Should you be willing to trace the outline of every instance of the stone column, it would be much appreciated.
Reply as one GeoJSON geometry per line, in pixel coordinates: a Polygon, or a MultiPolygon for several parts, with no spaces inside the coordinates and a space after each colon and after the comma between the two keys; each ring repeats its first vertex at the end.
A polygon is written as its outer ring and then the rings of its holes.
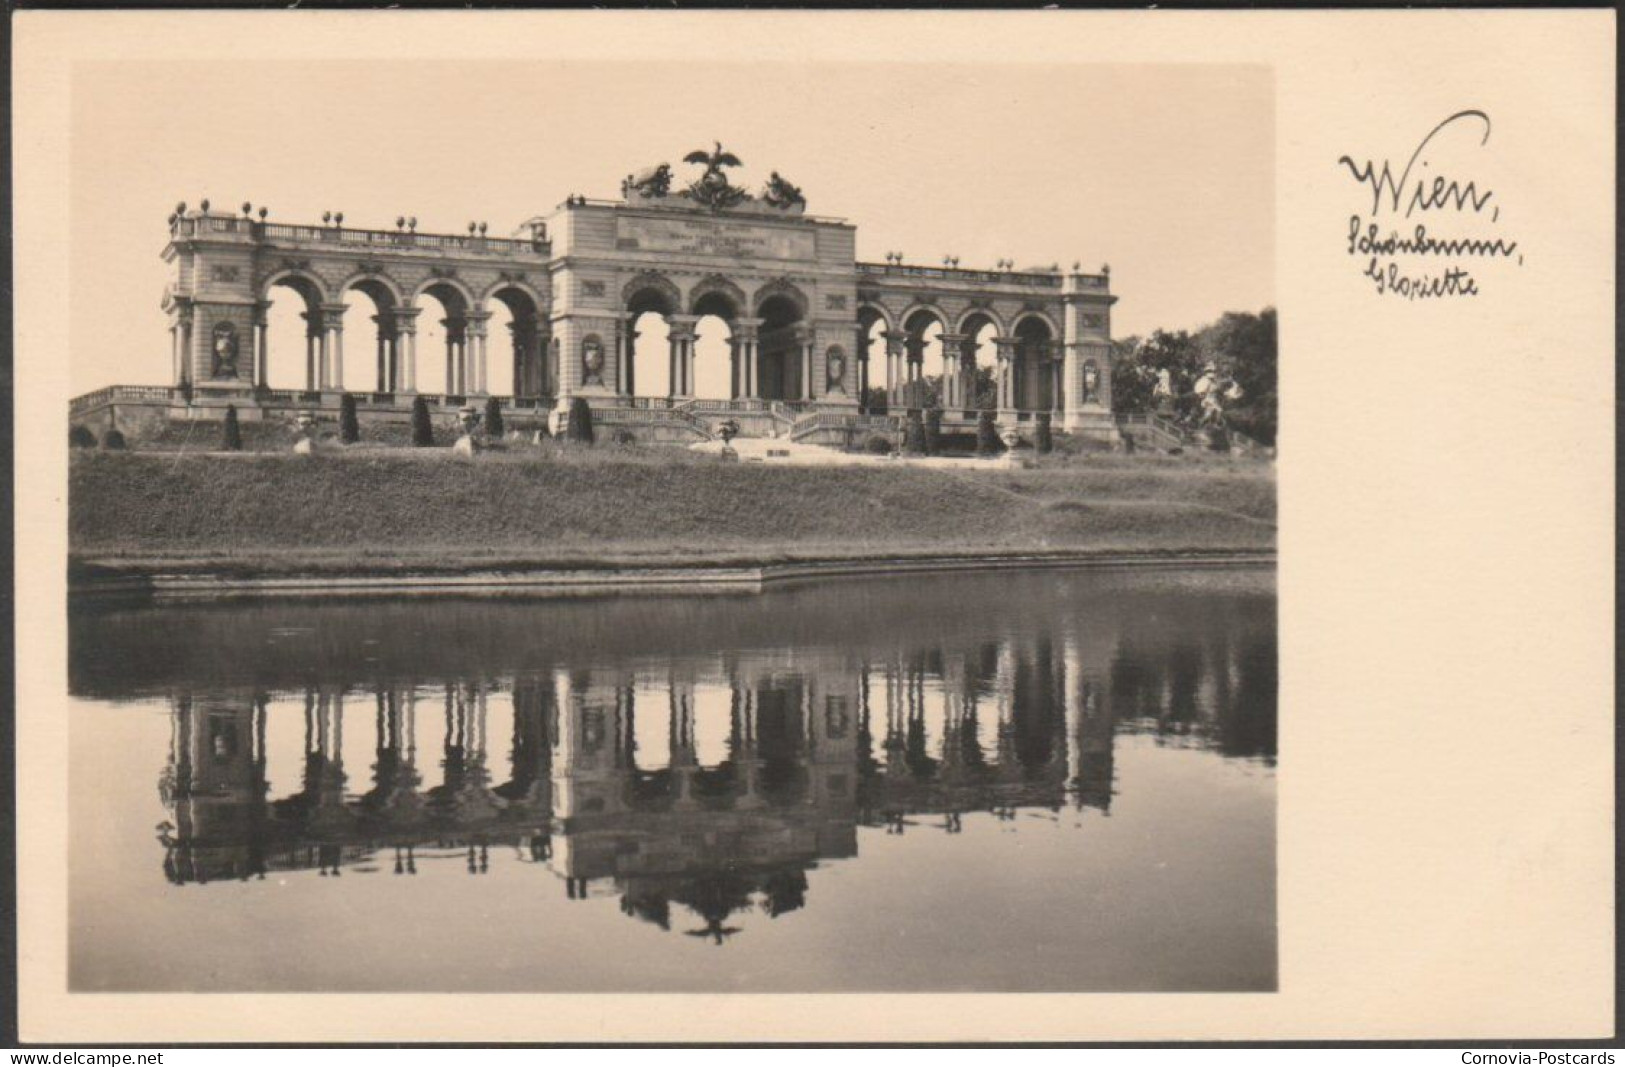
{"type": "Polygon", "coordinates": [[[614,350],[616,391],[619,396],[630,396],[629,372],[635,334],[629,322],[623,318],[617,318],[615,329],[615,343],[614,350]]]}
{"type": "Polygon", "coordinates": [[[870,348],[868,330],[860,325],[855,331],[855,341],[853,352],[857,400],[861,411],[867,412],[867,392],[869,388],[870,364],[870,348]]]}
{"type": "Polygon", "coordinates": [[[254,379],[257,386],[263,389],[268,386],[268,302],[260,301],[255,304],[252,319],[253,327],[254,379]]]}
{"type": "Polygon", "coordinates": [[[528,394],[525,386],[526,348],[531,330],[529,324],[521,320],[514,320],[507,324],[512,366],[511,373],[512,395],[519,396],[528,394]]]}
{"type": "Polygon", "coordinates": [[[897,330],[888,330],[883,333],[887,359],[887,371],[886,384],[889,410],[895,411],[901,402],[907,371],[908,333],[897,330]]]}
{"type": "Polygon", "coordinates": [[[468,388],[469,392],[476,395],[485,395],[489,392],[488,377],[488,343],[487,326],[491,313],[483,311],[469,312],[469,337],[467,346],[470,384],[468,388]]]}
{"type": "Polygon", "coordinates": [[[306,321],[306,363],[305,388],[307,392],[314,392],[321,387],[323,363],[320,350],[322,343],[322,332],[319,312],[308,311],[300,315],[306,321]]]}
{"type": "Polygon", "coordinates": [[[446,378],[445,393],[449,395],[462,395],[464,390],[465,372],[465,356],[464,349],[466,333],[466,320],[456,316],[449,316],[441,322],[445,329],[446,351],[446,378]]]}
{"type": "Polygon", "coordinates": [[[415,324],[419,309],[412,307],[394,309],[394,323],[397,339],[397,387],[400,392],[416,393],[416,331],[415,324]]]}
{"type": "Polygon", "coordinates": [[[323,384],[324,390],[341,391],[344,386],[343,319],[347,308],[342,304],[323,305],[321,317],[327,342],[326,362],[326,374],[323,384]]]}
{"type": "Polygon", "coordinates": [[[671,398],[687,398],[693,396],[693,349],[695,336],[694,327],[698,317],[686,315],[673,315],[668,317],[672,367],[670,393],[671,398]]]}
{"type": "Polygon", "coordinates": [[[550,323],[540,319],[536,324],[535,347],[536,353],[538,396],[551,396],[557,391],[553,376],[552,359],[552,340],[550,323]]]}
{"type": "Polygon", "coordinates": [[[758,354],[759,330],[763,320],[751,318],[740,318],[731,323],[732,340],[738,363],[739,385],[738,397],[742,399],[756,399],[759,395],[758,370],[758,354]]]}
{"type": "Polygon", "coordinates": [[[963,409],[972,409],[976,403],[977,368],[976,355],[982,345],[968,337],[962,347],[960,371],[962,381],[961,396],[963,409]]]}
{"type": "Polygon", "coordinates": [[[800,369],[800,380],[799,398],[804,401],[812,401],[816,394],[814,371],[814,350],[816,342],[816,333],[810,328],[803,328],[796,331],[796,342],[798,350],[800,369]]]}
{"type": "Polygon", "coordinates": [[[388,350],[389,341],[385,327],[386,316],[382,313],[371,317],[377,327],[376,374],[376,392],[383,393],[391,391],[391,362],[388,350]]]}
{"type": "Polygon", "coordinates": [[[1015,387],[1015,364],[1020,354],[1020,340],[1013,337],[998,337],[993,340],[998,348],[996,377],[997,387],[997,407],[1002,412],[1011,412],[1016,408],[1015,387]]]}
{"type": "Polygon", "coordinates": [[[193,315],[189,312],[182,316],[180,323],[181,347],[181,379],[183,383],[191,383],[194,379],[192,358],[194,326],[193,315]]]}
{"type": "Polygon", "coordinates": [[[963,379],[963,351],[968,338],[959,334],[944,332],[939,335],[943,358],[942,406],[945,410],[964,407],[965,383],[963,379]]]}

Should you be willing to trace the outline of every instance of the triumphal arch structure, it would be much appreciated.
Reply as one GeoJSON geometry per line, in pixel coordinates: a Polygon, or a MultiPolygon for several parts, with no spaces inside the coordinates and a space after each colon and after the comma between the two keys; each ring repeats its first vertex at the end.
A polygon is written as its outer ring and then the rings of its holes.
{"type": "Polygon", "coordinates": [[[330,213],[319,225],[275,222],[246,203],[239,212],[177,206],[163,255],[173,272],[162,302],[169,319],[173,377],[167,386],[113,386],[74,400],[73,419],[82,424],[221,417],[228,403],[249,419],[335,409],[348,392],[366,420],[405,420],[418,396],[442,413],[490,398],[493,361],[511,360],[512,393],[497,398],[507,412],[558,420],[577,397],[587,400],[596,420],[653,440],[701,440],[729,417],[751,432],[833,443],[928,404],[941,409],[944,426],[967,425],[991,407],[1001,428],[1026,433],[1047,413],[1056,429],[1113,439],[1109,270],[1015,269],[1011,260],[988,269],[913,264],[897,253],[878,263],[857,261],[853,224],[812,214],[800,189],[775,171],[755,192],[733,181],[742,161],[719,145],[686,155],[687,183],[665,162],[624,178],[616,200],[573,196],[508,237],[489,236],[483,223],[458,234],[427,234],[403,216],[392,229],[357,229],[330,213]],[[303,389],[270,388],[270,306],[285,299],[299,306],[303,345],[277,340],[277,359],[298,352],[303,389]],[[727,396],[696,396],[696,324],[714,319],[727,325],[727,396]],[[666,338],[658,373],[639,338],[650,322],[664,323],[666,338]],[[440,328],[435,352],[418,343],[429,303],[440,328]],[[500,338],[488,327],[499,304],[508,310],[500,338]],[[645,382],[662,371],[667,386],[652,396],[645,382]]]}

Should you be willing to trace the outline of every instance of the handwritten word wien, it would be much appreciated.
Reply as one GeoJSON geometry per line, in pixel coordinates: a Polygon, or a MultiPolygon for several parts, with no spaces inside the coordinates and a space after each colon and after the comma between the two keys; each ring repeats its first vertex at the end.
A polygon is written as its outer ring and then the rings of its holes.
{"type": "Polygon", "coordinates": [[[1498,225],[1501,211],[1493,190],[1468,177],[1455,177],[1433,170],[1436,159],[1450,148],[1452,127],[1482,124],[1482,135],[1477,147],[1487,144],[1491,127],[1487,113],[1469,108],[1447,117],[1424,136],[1396,176],[1391,161],[1357,163],[1349,154],[1336,161],[1371,194],[1369,212],[1349,216],[1346,253],[1364,264],[1362,276],[1370,280],[1376,293],[1411,300],[1480,295],[1478,280],[1460,261],[1474,259],[1515,259],[1520,266],[1523,262],[1517,239],[1473,231],[1498,225]],[[1429,232],[1426,223],[1395,225],[1420,213],[1432,212],[1465,225],[1467,231],[1441,237],[1429,232]],[[1433,257],[1427,265],[1419,268],[1403,261],[1403,257],[1433,257]]]}

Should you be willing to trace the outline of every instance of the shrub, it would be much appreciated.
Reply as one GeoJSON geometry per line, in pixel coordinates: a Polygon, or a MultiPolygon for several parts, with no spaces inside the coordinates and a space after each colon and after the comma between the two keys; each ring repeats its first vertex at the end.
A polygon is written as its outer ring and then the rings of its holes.
{"type": "Polygon", "coordinates": [[[591,444],[594,440],[594,434],[590,406],[584,397],[574,397],[568,413],[566,428],[566,439],[572,443],[591,444]]]}
{"type": "Polygon", "coordinates": [[[71,448],[96,448],[97,440],[93,432],[83,425],[76,425],[70,428],[69,444],[71,448]]]}
{"type": "Polygon", "coordinates": [[[984,410],[978,414],[976,451],[978,456],[990,456],[999,453],[1003,446],[998,437],[996,428],[994,411],[984,410]]]}
{"type": "Polygon", "coordinates": [[[892,450],[892,443],[886,436],[879,434],[871,434],[865,444],[866,451],[872,454],[883,455],[889,455],[892,450]]]}
{"type": "Polygon", "coordinates": [[[910,454],[922,454],[925,450],[925,431],[921,411],[917,408],[912,408],[908,411],[904,443],[904,450],[910,454]]]}
{"type": "Polygon", "coordinates": [[[617,428],[613,434],[613,441],[616,445],[625,447],[635,445],[636,441],[635,437],[631,431],[624,428],[617,428]]]}
{"type": "Polygon", "coordinates": [[[127,446],[124,435],[116,427],[108,430],[103,436],[101,445],[104,450],[115,451],[126,450],[127,446]]]}
{"type": "Polygon", "coordinates": [[[495,397],[489,397],[486,402],[484,416],[484,423],[487,435],[492,438],[500,438],[504,436],[505,430],[500,401],[495,397]]]}
{"type": "Polygon", "coordinates": [[[228,405],[225,415],[222,432],[222,448],[227,451],[242,451],[243,443],[237,410],[235,405],[228,405]]]}
{"type": "Polygon", "coordinates": [[[1035,449],[1038,454],[1046,454],[1051,452],[1054,446],[1052,432],[1052,415],[1048,412],[1039,412],[1036,417],[1035,442],[1035,449]]]}
{"type": "Polygon", "coordinates": [[[924,451],[926,455],[937,455],[941,448],[941,431],[942,411],[938,408],[933,407],[926,412],[924,418],[924,451]]]}
{"type": "Polygon", "coordinates": [[[352,394],[344,393],[341,398],[340,425],[340,432],[341,440],[346,444],[352,444],[358,442],[360,438],[360,433],[357,415],[355,398],[352,394]]]}
{"type": "Polygon", "coordinates": [[[434,445],[433,431],[427,401],[420,396],[414,399],[412,411],[412,444],[416,447],[430,447],[434,445]]]}

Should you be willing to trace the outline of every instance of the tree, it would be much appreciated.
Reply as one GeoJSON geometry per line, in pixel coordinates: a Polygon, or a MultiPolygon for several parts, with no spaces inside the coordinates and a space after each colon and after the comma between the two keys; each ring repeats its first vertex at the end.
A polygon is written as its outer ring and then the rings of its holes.
{"type": "Polygon", "coordinates": [[[341,398],[340,425],[341,439],[344,444],[358,443],[360,434],[355,398],[352,394],[344,393],[341,398]]]}
{"type": "Polygon", "coordinates": [[[971,395],[969,407],[976,410],[996,410],[998,393],[994,367],[986,365],[976,365],[971,387],[971,395]]]}
{"type": "Polygon", "coordinates": [[[905,383],[901,390],[901,399],[905,408],[917,408],[922,409],[940,406],[942,394],[942,379],[940,375],[930,375],[915,381],[905,383]]]}
{"type": "Polygon", "coordinates": [[[434,443],[433,430],[427,403],[424,397],[419,396],[414,399],[412,410],[412,443],[414,447],[431,447],[434,443]]]}
{"type": "Polygon", "coordinates": [[[992,456],[1002,450],[1002,444],[998,437],[995,421],[995,413],[991,410],[983,409],[978,416],[976,453],[980,456],[992,456]]]}
{"type": "Polygon", "coordinates": [[[572,443],[590,444],[595,440],[590,406],[584,397],[574,397],[568,412],[566,428],[566,439],[572,443]]]}
{"type": "Polygon", "coordinates": [[[910,408],[907,415],[904,449],[907,453],[917,455],[925,452],[925,430],[921,411],[917,408],[910,408]]]}
{"type": "Polygon", "coordinates": [[[228,405],[224,418],[222,444],[224,451],[242,451],[243,444],[238,415],[235,405],[228,405]]]}
{"type": "Polygon", "coordinates": [[[926,411],[924,418],[924,450],[926,455],[936,455],[940,451],[941,439],[941,423],[943,412],[938,408],[934,407],[926,411]]]}
{"type": "Polygon", "coordinates": [[[1038,454],[1047,454],[1053,450],[1052,421],[1052,416],[1050,412],[1040,412],[1036,414],[1035,425],[1035,449],[1038,454]]]}
{"type": "Polygon", "coordinates": [[[1113,342],[1113,409],[1123,415],[1159,410],[1180,422],[1193,422],[1199,415],[1202,399],[1195,394],[1196,382],[1211,363],[1221,376],[1232,377],[1242,394],[1225,409],[1225,419],[1231,426],[1264,444],[1274,444],[1277,427],[1277,328],[1275,308],[1265,308],[1260,313],[1229,312],[1195,332],[1156,330],[1146,339],[1126,338],[1113,342]],[[1155,394],[1165,371],[1172,397],[1164,398],[1155,394]]]}
{"type": "Polygon", "coordinates": [[[71,448],[94,448],[97,444],[97,440],[93,432],[83,425],[71,426],[69,443],[71,448]]]}
{"type": "Polygon", "coordinates": [[[862,408],[866,413],[874,415],[883,415],[888,414],[888,399],[887,390],[883,387],[870,387],[864,391],[862,401],[862,408]]]}
{"type": "Polygon", "coordinates": [[[486,432],[489,437],[499,439],[504,436],[505,431],[500,400],[493,396],[488,398],[485,405],[484,420],[486,432]]]}
{"type": "Polygon", "coordinates": [[[1241,389],[1241,396],[1226,412],[1227,421],[1237,429],[1266,445],[1274,445],[1277,429],[1277,386],[1278,340],[1276,311],[1271,306],[1256,314],[1229,312],[1199,332],[1197,338],[1205,360],[1211,360],[1227,370],[1241,389]]]}

